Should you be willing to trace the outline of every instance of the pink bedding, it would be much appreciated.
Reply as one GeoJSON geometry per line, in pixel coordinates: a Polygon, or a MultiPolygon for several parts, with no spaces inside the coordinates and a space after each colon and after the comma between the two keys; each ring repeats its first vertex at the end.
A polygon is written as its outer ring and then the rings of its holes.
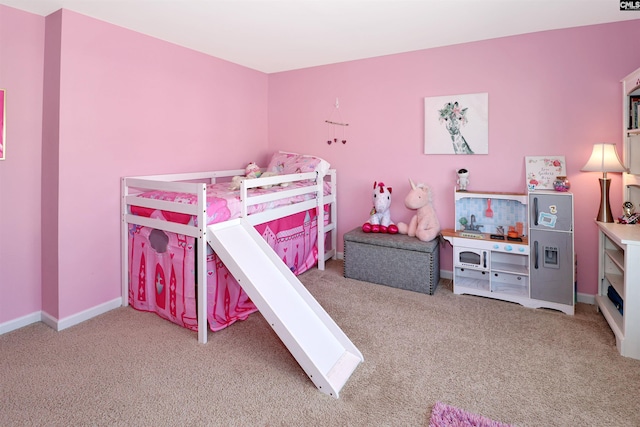
{"type": "MultiPolygon", "coordinates": [[[[194,238],[136,225],[129,225],[129,303],[138,310],[154,312],[160,316],[186,328],[197,331],[196,288],[197,271],[195,265],[196,259],[194,238]]],[[[300,274],[315,265],[317,261],[317,227],[316,208],[256,226],[258,231],[295,274],[300,274]]],[[[207,317],[211,331],[217,331],[239,320],[244,320],[257,309],[245,292],[211,249],[208,247],[207,260],[207,317]]],[[[228,189],[229,183],[212,184],[207,187],[207,220],[209,224],[240,217],[240,203],[237,191],[233,192],[228,189]]],[[[132,208],[132,213],[183,223],[191,222],[191,216],[142,208],[132,208]]],[[[195,196],[178,193],[154,191],[143,194],[146,197],[190,203],[195,203],[195,196]]],[[[271,203],[251,207],[250,213],[272,208],[277,205],[271,203]]],[[[279,190],[277,186],[270,189],[255,189],[249,190],[256,195],[279,190]]],[[[308,182],[296,182],[286,189],[313,184],[308,182]]],[[[328,224],[328,210],[326,205],[323,221],[328,224]]],[[[278,203],[279,205],[291,203],[291,200],[278,203]]]]}

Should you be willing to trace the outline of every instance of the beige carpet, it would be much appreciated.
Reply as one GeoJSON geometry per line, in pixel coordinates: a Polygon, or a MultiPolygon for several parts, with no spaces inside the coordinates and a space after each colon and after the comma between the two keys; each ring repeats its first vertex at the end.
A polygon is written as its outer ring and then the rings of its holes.
{"type": "Polygon", "coordinates": [[[0,336],[0,423],[4,426],[317,426],[427,426],[433,404],[440,401],[501,422],[522,426],[640,426],[640,361],[621,357],[616,351],[614,336],[593,306],[579,304],[575,317],[549,310],[534,310],[510,303],[469,296],[455,296],[445,281],[432,296],[342,278],[342,262],[332,260],[325,271],[312,270],[299,277],[366,357],[345,385],[338,400],[320,393],[258,313],[218,333],[209,332],[209,344],[199,345],[195,334],[150,314],[123,307],[58,333],[40,323],[0,336]]]}

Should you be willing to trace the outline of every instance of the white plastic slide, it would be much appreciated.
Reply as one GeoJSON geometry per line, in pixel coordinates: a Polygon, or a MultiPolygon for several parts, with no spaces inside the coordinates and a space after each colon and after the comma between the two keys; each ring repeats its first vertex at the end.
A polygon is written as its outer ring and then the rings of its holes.
{"type": "Polygon", "coordinates": [[[243,219],[238,219],[208,226],[207,240],[209,244],[246,292],[305,372],[320,391],[338,399],[341,389],[356,368],[364,359],[361,353],[256,230],[253,226],[243,219]]]}

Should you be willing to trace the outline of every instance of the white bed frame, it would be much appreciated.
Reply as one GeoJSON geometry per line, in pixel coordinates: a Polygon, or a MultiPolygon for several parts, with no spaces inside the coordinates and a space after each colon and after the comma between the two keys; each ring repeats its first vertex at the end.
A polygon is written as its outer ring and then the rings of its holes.
{"type": "MultiPolygon", "coordinates": [[[[244,169],[223,171],[130,177],[122,177],[121,188],[122,201],[121,206],[122,224],[121,228],[122,306],[128,306],[129,284],[129,248],[128,231],[130,223],[193,237],[196,238],[197,251],[198,315],[198,341],[206,344],[208,331],[207,316],[207,235],[206,212],[206,186],[220,181],[228,181],[232,176],[244,176],[244,169]],[[197,220],[197,226],[188,225],[135,215],[130,212],[132,206],[156,209],[195,216],[197,220]],[[188,204],[138,197],[139,193],[152,190],[160,190],[194,194],[197,199],[197,204],[188,204]]],[[[242,216],[253,226],[314,208],[317,208],[317,230],[318,268],[323,271],[326,259],[336,258],[337,238],[336,171],[332,169],[324,175],[314,172],[242,180],[239,192],[242,209],[242,216]],[[313,194],[312,199],[248,215],[249,206],[304,194],[313,194]],[[253,196],[248,193],[249,189],[258,187],[312,179],[316,184],[307,187],[287,189],[287,186],[277,192],[253,196]],[[330,204],[330,222],[325,226],[323,208],[325,204],[330,204]],[[331,191],[329,195],[324,195],[323,189],[325,180],[329,182],[331,191]],[[325,246],[325,236],[330,233],[331,246],[328,250],[325,246]]]]}

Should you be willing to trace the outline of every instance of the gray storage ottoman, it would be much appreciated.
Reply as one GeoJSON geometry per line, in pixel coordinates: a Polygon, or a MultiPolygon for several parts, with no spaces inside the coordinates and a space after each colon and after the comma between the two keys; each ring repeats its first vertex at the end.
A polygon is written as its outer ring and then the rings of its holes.
{"type": "Polygon", "coordinates": [[[425,293],[432,295],[437,287],[439,280],[439,238],[427,242],[421,241],[417,238],[399,234],[375,233],[364,233],[359,227],[344,235],[344,277],[425,293]]]}

